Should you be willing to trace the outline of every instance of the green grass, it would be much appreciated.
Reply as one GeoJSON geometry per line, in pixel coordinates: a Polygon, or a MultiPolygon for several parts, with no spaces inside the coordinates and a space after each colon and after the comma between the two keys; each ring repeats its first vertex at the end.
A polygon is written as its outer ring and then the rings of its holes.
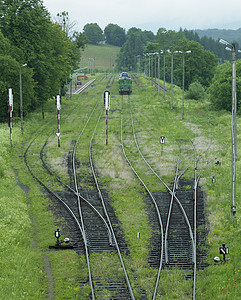
{"type": "MultiPolygon", "coordinates": [[[[89,292],[88,284],[80,290],[78,282],[87,279],[87,273],[84,258],[71,251],[54,252],[48,250],[48,245],[55,242],[54,231],[59,225],[64,235],[65,221],[51,211],[51,203],[33,178],[32,179],[23,162],[23,153],[33,138],[38,134],[35,146],[31,149],[39,150],[48,136],[46,161],[63,180],[69,183],[66,162],[67,153],[72,150],[73,142],[82,129],[88,115],[100,96],[101,102],[93,116],[97,117],[101,111],[103,94],[107,80],[102,81],[100,74],[95,88],[91,88],[81,96],[74,96],[70,99],[64,99],[61,111],[61,147],[57,148],[57,138],[55,134],[57,128],[56,109],[52,100],[46,106],[45,122],[41,118],[41,112],[36,112],[24,118],[24,137],[21,136],[20,123],[14,119],[13,130],[13,149],[10,148],[9,129],[6,124],[0,124],[0,184],[1,188],[0,201],[0,251],[1,255],[0,290],[2,299],[46,299],[48,295],[48,288],[53,277],[52,289],[55,299],[86,299],[89,292]],[[51,269],[46,268],[46,261],[50,263],[51,269]]],[[[141,150],[155,170],[170,184],[173,180],[176,160],[179,152],[176,140],[181,140],[181,152],[186,159],[180,163],[182,168],[190,167],[183,177],[189,179],[193,177],[193,166],[191,162],[193,155],[186,135],[195,143],[198,157],[198,173],[201,177],[200,184],[206,195],[206,213],[209,231],[207,241],[207,247],[199,245],[207,250],[207,261],[212,264],[203,271],[198,272],[196,299],[241,299],[241,264],[239,258],[241,247],[240,235],[241,231],[239,210],[241,189],[240,163],[239,152],[237,163],[237,219],[234,223],[230,213],[231,167],[231,117],[229,113],[211,111],[208,102],[185,100],[185,120],[181,120],[182,91],[176,86],[174,90],[174,109],[170,110],[170,92],[166,93],[166,101],[145,79],[141,77],[141,87],[133,86],[133,94],[130,98],[137,138],[141,150]],[[224,242],[230,246],[229,263],[217,265],[213,265],[213,257],[219,255],[219,247],[224,242]],[[159,138],[166,135],[166,141],[162,151],[159,138]],[[214,165],[216,160],[221,160],[221,166],[214,165]]],[[[111,88],[111,110],[109,114],[109,145],[105,146],[105,118],[104,113],[100,121],[93,145],[93,157],[96,169],[101,178],[101,185],[108,191],[130,250],[130,256],[124,258],[136,298],[139,299],[140,286],[146,290],[149,299],[151,299],[157,270],[149,268],[147,261],[149,240],[151,234],[142,187],[133,174],[123,156],[120,144],[120,117],[122,96],[118,95],[118,81],[111,88]],[[141,238],[137,240],[137,232],[141,232],[141,238]]],[[[191,281],[186,281],[182,271],[174,270],[162,272],[158,295],[166,299],[191,299],[191,281]]],[[[143,165],[135,151],[130,120],[128,99],[124,97],[123,123],[125,132],[124,143],[128,157],[133,160],[138,172],[144,179],[148,178],[148,185],[152,191],[164,188],[156,179],[148,176],[148,169],[143,165]]],[[[83,151],[88,144],[95,125],[95,121],[91,119],[81,140],[76,155],[81,164],[78,174],[86,176],[82,184],[88,187],[90,183],[89,171],[84,161],[88,162],[88,151],[83,151]]],[[[115,255],[99,254],[91,257],[93,269],[98,276],[111,273],[118,277],[118,263],[115,255]],[[101,260],[105,262],[104,268],[100,267],[101,260]]],[[[238,131],[241,126],[239,117],[237,121],[238,131]]],[[[34,171],[38,172],[39,168],[36,164],[34,171]]],[[[53,184],[52,180],[46,176],[49,182],[53,184]]],[[[106,291],[106,300],[110,295],[106,291]]],[[[61,188],[56,184],[55,189],[61,188]]]]}
{"type": "Polygon", "coordinates": [[[84,51],[81,52],[82,56],[82,61],[80,67],[88,67],[89,65],[89,58],[95,59],[95,71],[98,70],[102,72],[105,71],[112,72],[116,66],[116,61],[117,55],[120,51],[120,47],[115,46],[111,45],[93,45],[89,44],[84,51]]]}

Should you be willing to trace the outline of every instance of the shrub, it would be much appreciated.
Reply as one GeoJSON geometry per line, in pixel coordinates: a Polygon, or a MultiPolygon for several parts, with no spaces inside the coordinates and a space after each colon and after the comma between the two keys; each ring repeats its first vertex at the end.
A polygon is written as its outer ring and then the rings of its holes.
{"type": "Polygon", "coordinates": [[[187,92],[186,93],[186,98],[197,100],[202,100],[206,98],[207,97],[207,93],[206,93],[205,89],[200,82],[196,81],[192,83],[191,83],[187,92]]]}

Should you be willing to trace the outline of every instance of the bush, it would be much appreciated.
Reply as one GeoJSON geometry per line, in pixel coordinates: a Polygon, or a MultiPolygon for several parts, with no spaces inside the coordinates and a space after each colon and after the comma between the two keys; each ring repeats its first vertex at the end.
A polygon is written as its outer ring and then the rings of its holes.
{"type": "Polygon", "coordinates": [[[197,100],[202,100],[206,98],[207,97],[207,93],[206,93],[205,89],[200,82],[196,81],[192,83],[191,83],[187,92],[186,93],[186,98],[197,100]]]}

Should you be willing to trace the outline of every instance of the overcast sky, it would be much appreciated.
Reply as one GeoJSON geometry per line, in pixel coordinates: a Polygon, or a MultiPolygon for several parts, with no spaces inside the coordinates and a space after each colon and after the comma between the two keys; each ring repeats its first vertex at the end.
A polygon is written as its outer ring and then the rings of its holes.
{"type": "Polygon", "coordinates": [[[227,0],[101,0],[87,0],[83,1],[77,0],[42,0],[45,6],[53,17],[59,12],[65,11],[69,13],[70,21],[77,21],[77,30],[82,32],[84,25],[88,23],[96,23],[100,26],[102,30],[110,23],[116,24],[127,30],[132,27],[140,28],[143,30],[150,30],[156,34],[157,30],[161,27],[178,31],[181,27],[184,29],[206,29],[210,28],[229,29],[236,29],[241,28],[241,0],[233,0],[230,2],[227,0]]]}

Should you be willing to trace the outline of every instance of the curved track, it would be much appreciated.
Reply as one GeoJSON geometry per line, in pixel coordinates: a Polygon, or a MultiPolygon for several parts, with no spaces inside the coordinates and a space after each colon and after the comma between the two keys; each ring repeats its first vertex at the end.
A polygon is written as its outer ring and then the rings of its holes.
{"type": "MultiPolygon", "coordinates": [[[[43,145],[41,149],[34,149],[34,142],[37,136],[31,141],[24,154],[24,160],[29,171],[38,182],[66,211],[69,219],[71,235],[75,249],[80,255],[85,255],[88,273],[86,281],[80,282],[80,286],[88,284],[91,289],[91,298],[103,299],[107,293],[113,299],[135,299],[130,280],[125,265],[123,257],[129,253],[123,234],[118,225],[118,221],[109,200],[107,192],[100,186],[95,169],[92,150],[95,146],[95,135],[103,114],[102,99],[102,94],[89,111],[87,119],[76,141],[72,141],[73,147],[69,152],[68,159],[70,163],[68,172],[73,180],[69,185],[61,179],[50,167],[47,157],[48,152],[49,136],[42,141],[43,145]],[[92,266],[95,259],[94,254],[101,254],[110,253],[117,259],[113,268],[114,275],[116,267],[120,273],[113,276],[98,273],[92,266]],[[92,189],[84,186],[80,168],[84,166],[88,171],[85,179],[92,189]],[[89,162],[81,161],[80,151],[88,152],[89,162]],[[89,138],[87,143],[82,137],[89,138]]],[[[174,180],[171,188],[161,177],[150,164],[141,151],[135,129],[135,122],[129,97],[123,96],[121,112],[121,147],[124,155],[133,172],[145,188],[147,194],[146,199],[152,222],[153,236],[150,242],[153,247],[150,251],[149,263],[151,267],[158,269],[152,298],[156,299],[162,289],[160,279],[161,271],[165,268],[179,267],[187,271],[187,277],[193,277],[193,299],[195,299],[195,285],[197,265],[197,244],[198,240],[197,231],[197,214],[198,208],[197,199],[199,194],[197,172],[197,158],[194,144],[189,140],[190,151],[193,155],[191,168],[194,168],[194,179],[190,181],[180,180],[186,170],[180,168],[183,157],[182,143],[175,140],[170,132],[170,136],[179,148],[179,155],[173,175],[174,180]],[[131,154],[134,148],[146,166],[146,168],[167,191],[152,190],[139,174],[138,163],[134,165],[131,160],[131,154]],[[132,138],[131,145],[125,143],[124,126],[130,128],[127,132],[132,138]],[[185,190],[187,185],[192,185],[193,189],[185,190]],[[123,103],[124,99],[126,103],[124,108],[123,103]]],[[[107,85],[108,89],[113,83],[115,78],[111,77],[107,85]]],[[[66,115],[66,117],[71,116],[73,110],[66,115]]]]}
{"type": "MultiPolygon", "coordinates": [[[[157,215],[157,223],[161,237],[161,241],[158,234],[154,238],[155,249],[151,252],[150,263],[153,266],[158,267],[158,271],[155,288],[153,294],[153,299],[155,299],[157,294],[159,284],[160,274],[161,270],[165,267],[175,267],[177,266],[190,271],[193,267],[193,299],[195,299],[195,285],[197,264],[196,255],[196,204],[198,183],[197,174],[197,161],[195,148],[191,141],[189,140],[194,152],[194,176],[193,193],[187,198],[187,193],[183,191],[177,191],[178,185],[180,189],[180,178],[185,171],[180,173],[179,169],[181,152],[179,147],[179,157],[177,161],[175,178],[173,183],[173,187],[171,190],[168,186],[158,174],[154,170],[147,161],[143,155],[138,144],[135,131],[133,117],[131,107],[129,102],[129,107],[133,137],[136,148],[142,159],[155,176],[158,178],[165,187],[170,197],[170,199],[165,195],[166,200],[161,198],[162,205],[160,202],[160,197],[163,198],[164,194],[163,192],[150,192],[143,180],[140,177],[127,156],[124,148],[122,132],[121,135],[121,142],[124,156],[135,174],[144,186],[151,200],[154,205],[155,215],[157,215]],[[181,249],[178,250],[178,244],[181,249]],[[186,248],[186,252],[182,250],[186,248]]],[[[122,107],[121,118],[121,133],[123,130],[123,109],[122,107]]]]}
{"type": "Polygon", "coordinates": [[[128,249],[122,235],[117,226],[114,228],[111,222],[118,223],[113,210],[109,204],[105,205],[104,197],[98,184],[97,177],[94,170],[94,166],[91,151],[95,132],[103,112],[102,106],[99,105],[102,95],[99,99],[90,113],[86,122],[74,145],[72,159],[72,170],[74,181],[74,188],[63,182],[51,169],[45,160],[46,154],[45,148],[48,142],[47,138],[39,154],[42,166],[52,179],[50,183],[41,178],[37,175],[33,167],[35,160],[28,161],[31,155],[30,150],[34,140],[30,143],[25,152],[24,156],[27,167],[34,178],[65,208],[72,219],[73,219],[79,233],[73,233],[75,249],[79,254],[85,254],[88,271],[88,281],[81,283],[84,285],[89,284],[91,288],[91,299],[104,297],[106,291],[112,294],[112,299],[134,299],[134,297],[131,286],[123,260],[122,255],[128,253],[128,249]],[[96,123],[95,129],[90,140],[89,148],[90,168],[93,174],[93,183],[96,187],[98,191],[87,191],[79,186],[78,171],[79,162],[76,156],[76,151],[80,140],[89,123],[97,112],[97,108],[99,111],[99,116],[96,123]],[[120,273],[112,278],[108,277],[101,277],[91,270],[91,253],[103,253],[104,251],[111,253],[117,253],[119,257],[120,267],[123,271],[123,277],[120,273]],[[68,189],[68,191],[53,191],[60,185],[68,189]],[[53,188],[53,179],[55,182],[55,188],[53,188]],[[87,193],[86,198],[82,195],[87,193]]]}

